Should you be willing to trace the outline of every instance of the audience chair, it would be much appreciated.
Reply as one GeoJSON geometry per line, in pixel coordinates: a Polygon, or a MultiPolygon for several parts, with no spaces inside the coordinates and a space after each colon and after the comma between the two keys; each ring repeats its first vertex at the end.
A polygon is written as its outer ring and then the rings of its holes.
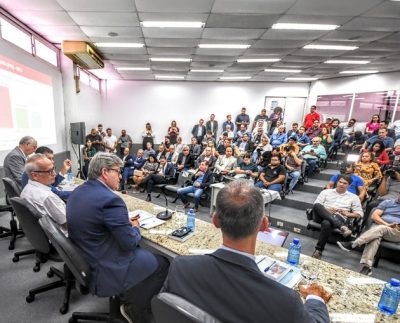
{"type": "MultiPolygon", "coordinates": [[[[182,172],[178,172],[178,177],[176,183],[173,185],[167,184],[164,188],[165,191],[168,191],[176,193],[180,187],[181,188],[184,187],[185,183],[191,176],[190,174],[188,175],[187,176],[188,172],[186,171],[180,171],[182,172]]],[[[178,196],[176,196],[172,203],[174,203],[178,200],[178,196]]]]}
{"type": "Polygon", "coordinates": [[[166,197],[166,193],[165,188],[167,185],[175,185],[177,182],[177,172],[175,168],[172,176],[168,178],[167,177],[167,182],[163,184],[158,184],[154,185],[154,188],[156,188],[160,189],[160,193],[155,197],[158,198],[162,195],[161,194],[166,197]]]}
{"type": "Polygon", "coordinates": [[[172,322],[187,323],[201,322],[212,323],[220,323],[220,321],[205,311],[199,308],[193,304],[186,300],[176,295],[169,293],[160,293],[153,298],[151,304],[153,314],[155,323],[168,323],[172,322]]]}
{"type": "Polygon", "coordinates": [[[60,260],[55,251],[51,246],[48,239],[38,221],[42,217],[25,199],[18,197],[12,197],[10,201],[19,222],[24,229],[25,235],[34,248],[26,251],[18,252],[14,254],[13,262],[18,262],[20,256],[35,254],[36,258],[35,265],[32,271],[38,272],[40,269],[40,264],[45,262],[49,259],[57,261],[61,261],[60,260]]]}
{"type": "MultiPolygon", "coordinates": [[[[65,297],[69,299],[71,289],[75,283],[76,284],[81,294],[87,294],[89,291],[89,286],[91,278],[91,273],[90,266],[78,250],[72,243],[48,217],[43,217],[39,220],[41,225],[54,247],[64,262],[64,271],[73,277],[66,282],[67,290],[65,297]]],[[[120,302],[118,297],[109,297],[109,313],[94,313],[74,312],[70,318],[68,323],[72,323],[82,321],[94,321],[113,322],[117,320],[124,321],[120,313],[120,302]]],[[[63,314],[67,313],[68,307],[68,302],[66,302],[67,309],[63,314]]]]}
{"type": "MultiPolygon", "coordinates": [[[[10,227],[9,231],[5,233],[7,234],[5,235],[11,236],[9,247],[8,246],[9,250],[13,250],[15,247],[15,242],[17,238],[23,236],[23,231],[18,229],[18,224],[16,220],[15,219],[15,214],[13,210],[9,213],[11,214],[10,227]]],[[[14,197],[19,197],[21,191],[13,180],[7,177],[3,177],[3,182],[6,194],[6,199],[10,199],[14,197]]]]}

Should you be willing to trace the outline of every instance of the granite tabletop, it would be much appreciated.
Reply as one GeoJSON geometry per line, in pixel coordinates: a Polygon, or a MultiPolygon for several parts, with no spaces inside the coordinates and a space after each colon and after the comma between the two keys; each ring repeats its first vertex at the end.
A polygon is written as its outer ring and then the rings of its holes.
{"type": "MultiPolygon", "coordinates": [[[[359,323],[368,322],[400,322],[400,313],[393,316],[386,316],[377,310],[377,306],[384,282],[376,279],[361,275],[359,273],[301,254],[300,265],[308,271],[314,273],[318,278],[318,282],[323,285],[326,289],[334,294],[328,304],[328,307],[332,322],[355,322],[359,323]]],[[[179,255],[188,255],[191,248],[202,249],[216,249],[222,244],[222,238],[220,230],[216,228],[210,223],[196,219],[196,228],[195,233],[191,238],[184,242],[178,242],[167,237],[166,234],[159,234],[163,231],[171,231],[179,226],[175,214],[171,220],[167,221],[162,225],[156,228],[158,233],[152,234],[152,230],[141,230],[143,238],[156,244],[171,253],[179,255]]],[[[155,214],[166,209],[161,207],[127,195],[121,195],[127,205],[129,211],[140,210],[144,210],[150,213],[155,214]]],[[[261,255],[267,255],[277,259],[285,261],[287,254],[287,249],[271,245],[258,240],[257,245],[256,254],[261,255]]]]}

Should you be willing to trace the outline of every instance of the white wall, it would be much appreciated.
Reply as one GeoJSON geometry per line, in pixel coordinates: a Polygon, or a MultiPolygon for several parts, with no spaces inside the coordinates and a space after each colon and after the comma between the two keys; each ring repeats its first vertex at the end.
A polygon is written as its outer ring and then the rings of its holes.
{"type": "Polygon", "coordinates": [[[161,142],[172,120],[176,120],[182,136],[185,142],[190,142],[191,130],[201,117],[208,120],[210,114],[214,112],[221,126],[227,114],[232,114],[233,120],[239,112],[242,106],[246,106],[252,121],[264,106],[264,96],[285,96],[308,97],[309,83],[281,83],[267,82],[263,83],[247,82],[240,83],[204,82],[138,81],[123,81],[113,80],[106,83],[104,94],[102,122],[105,127],[111,127],[115,134],[119,134],[122,128],[126,128],[128,133],[132,136],[134,142],[141,142],[141,135],[146,122],[151,122],[156,134],[156,143],[161,142]]]}

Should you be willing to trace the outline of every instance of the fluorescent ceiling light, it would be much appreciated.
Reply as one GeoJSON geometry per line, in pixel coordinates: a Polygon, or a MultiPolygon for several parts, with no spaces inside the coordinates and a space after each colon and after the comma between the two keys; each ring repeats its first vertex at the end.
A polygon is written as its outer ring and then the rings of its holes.
{"type": "Polygon", "coordinates": [[[346,71],[341,71],[340,74],[369,74],[378,73],[378,71],[376,70],[344,70],[346,71]]]}
{"type": "Polygon", "coordinates": [[[97,47],[101,47],[122,48],[139,48],[144,47],[144,44],[142,43],[127,43],[109,42],[111,43],[105,42],[100,42],[98,43],[94,43],[97,47]]]}
{"type": "Polygon", "coordinates": [[[205,24],[204,22],[194,21],[144,21],[140,24],[144,27],[149,27],[168,28],[203,28],[205,24]]]}
{"type": "Polygon", "coordinates": [[[199,48],[214,49],[246,49],[250,47],[252,45],[246,44],[199,44],[198,46],[199,48]]]}
{"type": "Polygon", "coordinates": [[[272,24],[272,29],[279,29],[300,30],[333,30],[337,29],[340,25],[320,24],[313,24],[293,23],[277,23],[273,25],[272,24]]]}
{"type": "Polygon", "coordinates": [[[367,60],[328,60],[323,63],[328,64],[358,64],[362,65],[363,64],[367,64],[371,62],[367,60]]]}
{"type": "Polygon", "coordinates": [[[225,76],[227,77],[220,77],[221,80],[238,80],[251,79],[251,76],[229,76],[231,77],[225,76]]]}
{"type": "Polygon", "coordinates": [[[265,72],[269,72],[284,73],[298,73],[302,72],[302,70],[292,69],[264,69],[265,72]]]}
{"type": "Polygon", "coordinates": [[[151,69],[148,67],[116,67],[117,70],[122,71],[148,71],[151,69]]]}
{"type": "Polygon", "coordinates": [[[150,58],[151,61],[158,62],[189,62],[193,59],[189,58],[150,58]]]}
{"type": "Polygon", "coordinates": [[[327,50],[354,50],[358,48],[357,46],[338,45],[315,45],[311,44],[303,47],[304,49],[308,49],[327,50]]]}
{"type": "Polygon", "coordinates": [[[184,76],[172,75],[155,75],[155,78],[160,79],[184,79],[184,76]]]}
{"type": "Polygon", "coordinates": [[[277,62],[281,60],[280,58],[258,58],[256,59],[237,59],[237,62],[240,63],[255,63],[272,62],[277,62]]]}
{"type": "Polygon", "coordinates": [[[311,77],[287,77],[289,78],[285,78],[285,80],[292,81],[313,81],[318,79],[319,78],[311,77]]]}
{"type": "Polygon", "coordinates": [[[206,73],[221,73],[225,71],[223,70],[218,70],[214,69],[216,70],[208,69],[201,70],[199,69],[191,69],[190,72],[206,73]]]}

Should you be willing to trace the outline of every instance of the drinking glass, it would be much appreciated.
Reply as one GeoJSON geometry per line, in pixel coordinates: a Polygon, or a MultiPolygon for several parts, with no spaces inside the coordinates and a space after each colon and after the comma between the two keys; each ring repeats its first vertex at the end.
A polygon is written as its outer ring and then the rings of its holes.
{"type": "Polygon", "coordinates": [[[306,260],[302,263],[301,268],[301,274],[306,283],[307,286],[311,286],[310,285],[318,280],[319,266],[319,261],[306,260]]]}
{"type": "Polygon", "coordinates": [[[179,228],[186,225],[186,219],[185,210],[183,205],[176,205],[175,210],[175,217],[176,227],[179,228]]]}

